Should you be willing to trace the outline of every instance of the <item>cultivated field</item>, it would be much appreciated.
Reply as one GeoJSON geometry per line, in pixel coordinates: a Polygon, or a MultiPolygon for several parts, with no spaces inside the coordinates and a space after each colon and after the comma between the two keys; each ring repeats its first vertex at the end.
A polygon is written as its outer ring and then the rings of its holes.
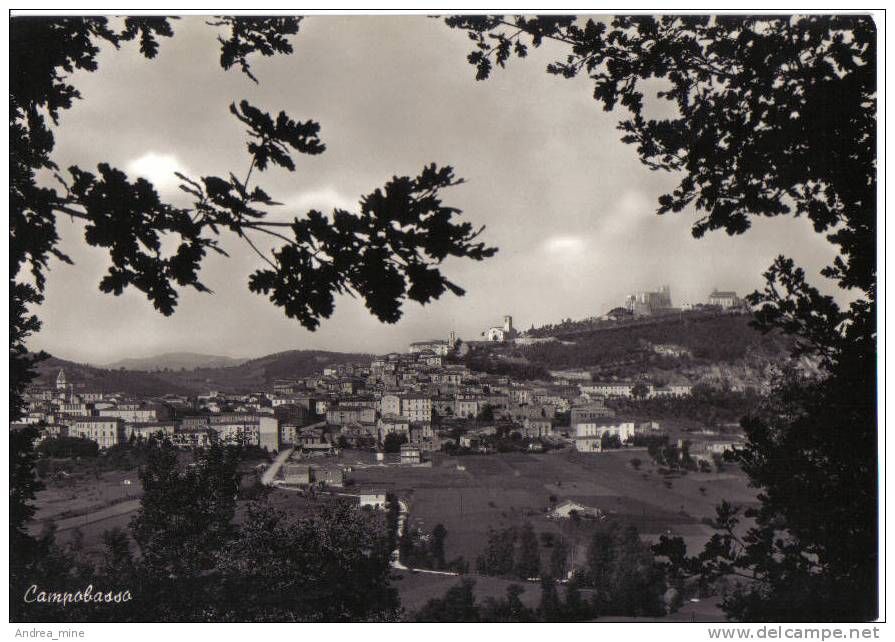
{"type": "Polygon", "coordinates": [[[93,555],[101,553],[103,532],[115,527],[126,528],[134,511],[139,507],[139,498],[143,495],[136,469],[111,471],[95,474],[74,473],[67,477],[63,476],[45,481],[46,489],[38,492],[35,503],[37,508],[32,528],[37,533],[53,525],[56,529],[56,540],[60,543],[69,542],[77,529],[82,533],[85,553],[93,555]]]}
{"type": "Polygon", "coordinates": [[[448,560],[461,555],[473,566],[484,545],[489,527],[498,528],[529,521],[537,532],[560,533],[573,544],[572,560],[580,561],[585,552],[587,529],[571,527],[567,520],[551,520],[546,516],[551,506],[570,500],[597,509],[637,528],[645,538],[656,539],[660,534],[681,535],[693,553],[704,544],[713,531],[701,521],[714,516],[716,506],[723,498],[735,504],[754,504],[755,492],[747,486],[745,476],[736,468],[728,465],[722,473],[688,473],[684,475],[662,476],[644,451],[631,449],[597,454],[581,454],[570,450],[543,454],[503,454],[456,457],[435,456],[432,468],[398,467],[372,467],[354,470],[352,493],[369,488],[396,493],[408,501],[412,525],[428,531],[440,522],[447,529],[446,552],[448,560]],[[630,463],[636,457],[644,463],[636,471],[630,463]]]}

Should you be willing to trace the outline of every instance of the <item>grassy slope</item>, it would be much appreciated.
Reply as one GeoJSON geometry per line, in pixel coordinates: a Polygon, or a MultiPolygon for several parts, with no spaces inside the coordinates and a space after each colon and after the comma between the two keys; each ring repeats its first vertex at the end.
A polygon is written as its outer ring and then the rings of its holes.
{"type": "MultiPolygon", "coordinates": [[[[638,528],[645,536],[654,538],[669,531],[682,536],[693,550],[699,550],[712,532],[701,522],[702,518],[715,516],[715,506],[723,499],[738,503],[755,503],[755,492],[748,488],[745,476],[733,466],[721,473],[692,473],[672,480],[669,488],[644,451],[627,450],[597,455],[564,452],[544,455],[514,454],[457,457],[453,458],[438,456],[432,468],[383,467],[357,468],[352,476],[357,484],[352,493],[368,487],[396,493],[409,501],[412,524],[427,532],[440,522],[447,528],[446,553],[448,560],[462,554],[474,569],[476,557],[482,552],[489,527],[498,528],[530,521],[537,532],[554,532],[579,545],[573,554],[581,563],[586,549],[586,532],[574,532],[567,524],[547,519],[544,513],[553,494],[559,502],[570,499],[604,511],[638,528]],[[636,471],[627,463],[636,456],[644,462],[640,472],[636,471]],[[466,469],[458,471],[457,463],[466,469]]],[[[549,559],[549,549],[543,549],[543,564],[549,559]]]]}
{"type": "MultiPolygon", "coordinates": [[[[717,382],[726,381],[732,384],[754,385],[763,379],[768,364],[778,364],[788,359],[792,348],[792,339],[776,332],[765,335],[750,326],[750,317],[745,315],[686,314],[616,324],[604,322],[598,325],[577,322],[549,332],[557,341],[530,345],[490,346],[481,350],[478,359],[490,359],[491,366],[545,372],[551,370],[578,368],[590,370],[595,378],[602,379],[646,377],[653,381],[668,383],[717,382]],[[660,356],[653,349],[654,345],[669,344],[686,348],[691,353],[681,357],[660,356]]],[[[490,370],[470,364],[473,370],[490,370]]]]}
{"type": "Polygon", "coordinates": [[[585,367],[628,361],[657,361],[658,357],[650,347],[657,344],[672,344],[689,349],[695,359],[710,362],[733,362],[748,358],[781,358],[789,352],[790,340],[778,334],[764,335],[750,326],[748,316],[679,317],[675,316],[639,325],[620,325],[616,327],[556,335],[559,340],[573,342],[573,345],[546,343],[521,348],[519,352],[530,361],[550,367],[585,367]]]}

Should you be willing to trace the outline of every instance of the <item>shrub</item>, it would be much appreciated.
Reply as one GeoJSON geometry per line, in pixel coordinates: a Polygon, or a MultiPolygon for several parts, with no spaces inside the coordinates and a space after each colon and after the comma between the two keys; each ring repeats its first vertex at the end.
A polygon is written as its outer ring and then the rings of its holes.
{"type": "Polygon", "coordinates": [[[49,438],[44,440],[36,447],[39,454],[45,457],[64,458],[75,458],[79,457],[94,458],[98,456],[99,452],[99,448],[96,442],[80,437],[73,437],[62,436],[54,438],[49,438]]]}

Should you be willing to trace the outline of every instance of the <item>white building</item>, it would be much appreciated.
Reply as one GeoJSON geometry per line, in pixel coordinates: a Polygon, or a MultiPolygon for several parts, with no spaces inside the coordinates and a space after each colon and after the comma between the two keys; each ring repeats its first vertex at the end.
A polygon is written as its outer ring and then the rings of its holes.
{"type": "Polygon", "coordinates": [[[99,410],[98,414],[103,417],[117,417],[129,423],[143,423],[156,422],[162,419],[166,418],[167,413],[159,412],[159,408],[151,405],[133,404],[120,404],[118,406],[99,410]]]}
{"type": "Polygon", "coordinates": [[[362,507],[368,506],[374,509],[385,510],[387,500],[385,492],[376,492],[374,493],[367,493],[359,495],[359,506],[362,507]]]}
{"type": "Polygon", "coordinates": [[[742,300],[738,297],[734,291],[720,291],[716,289],[709,295],[708,302],[709,305],[716,305],[726,309],[742,306],[742,300]]]}
{"type": "Polygon", "coordinates": [[[484,334],[489,342],[507,342],[513,340],[517,336],[517,332],[513,327],[512,316],[506,314],[503,318],[503,324],[499,326],[493,326],[487,330],[484,334]]]}
{"type": "Polygon", "coordinates": [[[432,419],[432,402],[429,397],[420,395],[408,395],[401,398],[401,410],[400,414],[414,422],[430,423],[432,419]]]}
{"type": "Polygon", "coordinates": [[[88,439],[97,443],[102,450],[120,444],[123,440],[124,435],[123,422],[120,418],[112,417],[76,417],[69,426],[69,435],[88,439]]]}
{"type": "Polygon", "coordinates": [[[476,417],[480,411],[483,404],[482,400],[479,396],[463,395],[459,395],[455,398],[454,405],[454,414],[456,417],[467,418],[476,417]]]}
{"type": "Polygon", "coordinates": [[[168,422],[124,423],[124,439],[129,441],[130,437],[147,439],[152,436],[156,436],[160,434],[170,436],[175,433],[175,423],[172,421],[168,422]]]}
{"type": "Polygon", "coordinates": [[[428,396],[408,394],[386,394],[381,397],[379,403],[380,413],[384,416],[390,416],[403,417],[410,421],[428,423],[432,421],[432,400],[428,396]]]}
{"type": "Polygon", "coordinates": [[[597,422],[593,423],[580,423],[575,428],[575,448],[581,452],[602,452],[601,440],[605,436],[618,436],[619,440],[623,443],[632,438],[635,433],[635,426],[633,422],[597,422]]]}
{"type": "Polygon", "coordinates": [[[578,386],[583,394],[607,397],[631,397],[635,383],[628,381],[620,381],[618,382],[595,382],[591,384],[583,384],[578,386]]]}
{"type": "Polygon", "coordinates": [[[556,506],[548,515],[549,518],[556,519],[569,519],[573,513],[582,516],[598,518],[602,519],[604,515],[600,509],[584,505],[570,500],[567,500],[556,506]]]}
{"type": "Polygon", "coordinates": [[[383,442],[388,434],[396,433],[406,435],[409,440],[410,428],[410,420],[405,417],[391,415],[384,416],[378,420],[377,428],[379,441],[383,442]]]}

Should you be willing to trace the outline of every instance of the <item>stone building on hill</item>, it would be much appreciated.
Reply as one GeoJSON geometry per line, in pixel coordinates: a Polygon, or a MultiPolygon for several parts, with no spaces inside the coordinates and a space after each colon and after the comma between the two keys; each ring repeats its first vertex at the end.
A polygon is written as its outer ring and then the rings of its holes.
{"type": "Polygon", "coordinates": [[[631,315],[636,317],[649,316],[653,316],[672,313],[678,310],[672,306],[670,287],[667,285],[663,285],[656,291],[647,291],[631,294],[626,297],[625,307],[631,315]]]}
{"type": "Polygon", "coordinates": [[[512,315],[504,315],[502,325],[494,326],[491,327],[483,333],[488,342],[493,342],[505,343],[514,340],[518,334],[513,325],[512,315]]]}

